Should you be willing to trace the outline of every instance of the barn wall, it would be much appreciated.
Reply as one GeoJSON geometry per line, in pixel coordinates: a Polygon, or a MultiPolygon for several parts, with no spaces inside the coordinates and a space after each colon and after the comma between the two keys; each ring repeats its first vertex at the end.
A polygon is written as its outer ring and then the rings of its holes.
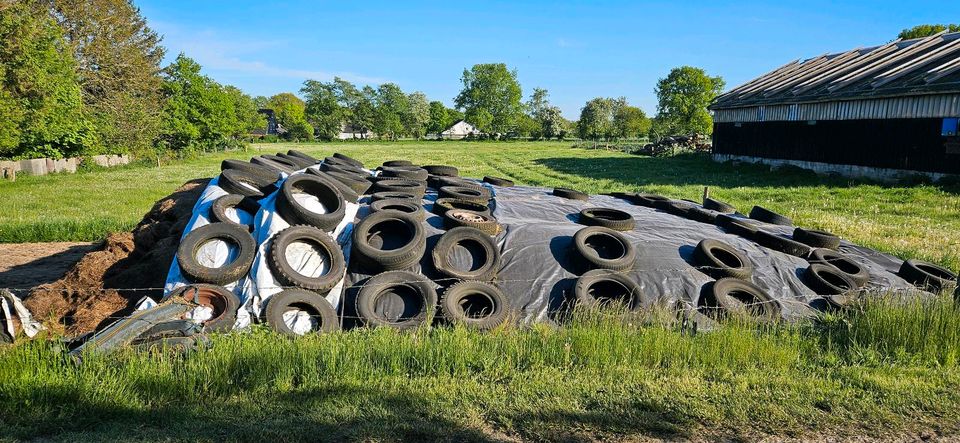
{"type": "Polygon", "coordinates": [[[938,118],[902,119],[819,121],[814,124],[804,121],[747,122],[739,123],[714,123],[713,153],[723,155],[798,160],[803,161],[954,174],[960,174],[960,153],[947,153],[948,137],[941,136],[943,120],[938,118]]]}

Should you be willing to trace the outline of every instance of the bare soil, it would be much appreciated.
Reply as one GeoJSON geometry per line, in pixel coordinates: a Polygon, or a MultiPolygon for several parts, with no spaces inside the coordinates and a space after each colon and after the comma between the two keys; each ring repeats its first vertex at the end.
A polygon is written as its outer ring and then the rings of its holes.
{"type": "MultiPolygon", "coordinates": [[[[185,227],[192,215],[192,209],[206,185],[208,179],[191,180],[168,196],[158,201],[132,232],[111,234],[103,241],[78,254],[87,253],[76,262],[77,255],[65,256],[52,260],[58,264],[62,278],[52,281],[35,278],[31,284],[30,275],[53,275],[56,271],[41,258],[18,265],[16,275],[28,287],[41,283],[24,298],[24,305],[51,330],[69,335],[79,335],[92,331],[116,317],[126,315],[138,300],[146,296],[157,298],[162,295],[162,287],[185,227]],[[64,274],[62,269],[72,261],[76,263],[64,274]]],[[[0,269],[0,281],[7,282],[5,274],[0,269]]]]}
{"type": "Polygon", "coordinates": [[[88,252],[96,248],[96,244],[83,242],[54,242],[50,243],[18,243],[0,244],[0,288],[7,288],[19,292],[27,291],[38,285],[52,282],[60,278],[88,252]]]}

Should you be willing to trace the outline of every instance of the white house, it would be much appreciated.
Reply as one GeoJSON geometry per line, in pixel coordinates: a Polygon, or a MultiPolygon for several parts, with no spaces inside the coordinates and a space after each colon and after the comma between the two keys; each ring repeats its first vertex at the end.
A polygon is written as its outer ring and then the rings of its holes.
{"type": "Polygon", "coordinates": [[[337,136],[337,138],[341,140],[356,139],[364,139],[371,138],[375,135],[371,131],[355,127],[347,123],[343,123],[341,126],[341,130],[337,136]]]}
{"type": "Polygon", "coordinates": [[[462,120],[460,120],[440,134],[440,138],[445,139],[462,139],[471,136],[479,136],[481,133],[475,126],[462,120]]]}

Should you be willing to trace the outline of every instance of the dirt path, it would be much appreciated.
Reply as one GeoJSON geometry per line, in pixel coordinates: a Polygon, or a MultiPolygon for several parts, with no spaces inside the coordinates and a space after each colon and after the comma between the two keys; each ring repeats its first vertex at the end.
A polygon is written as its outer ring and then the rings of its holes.
{"type": "Polygon", "coordinates": [[[92,243],[62,242],[30,243],[0,244],[0,288],[29,288],[54,281],[60,278],[89,251],[96,245],[92,243]]]}

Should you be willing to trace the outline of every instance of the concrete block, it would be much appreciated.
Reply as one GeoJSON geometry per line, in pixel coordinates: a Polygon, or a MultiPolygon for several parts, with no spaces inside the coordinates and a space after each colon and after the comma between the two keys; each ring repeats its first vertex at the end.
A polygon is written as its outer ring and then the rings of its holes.
{"type": "Polygon", "coordinates": [[[46,167],[47,173],[52,173],[56,172],[56,160],[47,158],[44,158],[45,163],[46,167]]]}
{"type": "Polygon", "coordinates": [[[19,161],[0,161],[0,170],[9,170],[14,172],[18,172],[21,170],[19,161]]]}
{"type": "Polygon", "coordinates": [[[27,160],[20,160],[20,168],[22,172],[27,174],[34,175],[47,175],[46,159],[29,159],[27,160]]]}
{"type": "Polygon", "coordinates": [[[110,167],[110,156],[106,155],[98,155],[91,157],[93,163],[99,166],[106,167],[110,167]]]}
{"type": "Polygon", "coordinates": [[[130,163],[130,156],[125,154],[120,156],[121,164],[125,165],[130,163]]]}
{"type": "Polygon", "coordinates": [[[76,173],[79,162],[79,158],[69,158],[64,160],[64,171],[71,173],[76,173]]]}

